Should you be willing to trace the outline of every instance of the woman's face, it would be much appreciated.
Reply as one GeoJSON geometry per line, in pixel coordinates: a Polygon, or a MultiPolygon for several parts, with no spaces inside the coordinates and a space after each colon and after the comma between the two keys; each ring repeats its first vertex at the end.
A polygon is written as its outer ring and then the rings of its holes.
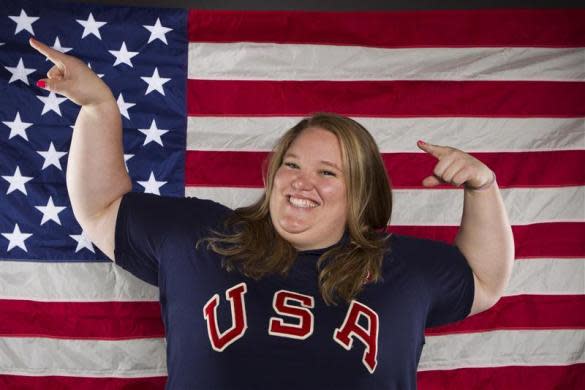
{"type": "Polygon", "coordinates": [[[276,173],[270,199],[270,213],[273,224],[277,232],[298,250],[318,249],[333,245],[341,239],[345,229],[347,217],[346,181],[342,166],[342,156],[338,139],[334,134],[321,128],[312,127],[304,130],[293,142],[284,156],[282,164],[276,173]]]}

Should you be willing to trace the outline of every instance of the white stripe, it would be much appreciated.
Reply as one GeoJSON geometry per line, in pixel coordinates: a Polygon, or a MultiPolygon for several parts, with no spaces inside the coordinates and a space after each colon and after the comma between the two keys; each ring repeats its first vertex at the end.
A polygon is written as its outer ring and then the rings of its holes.
{"type": "MultiPolygon", "coordinates": [[[[580,185],[575,187],[529,188],[514,188],[501,190],[502,195],[511,225],[523,225],[536,223],[557,222],[585,222],[585,187],[580,185]]],[[[436,190],[432,189],[423,189],[419,190],[393,190],[394,200],[391,224],[396,225],[459,226],[461,218],[463,202],[463,190],[459,189],[436,190]]],[[[186,187],[186,196],[195,197],[214,200],[231,208],[236,208],[251,204],[259,198],[263,190],[257,189],[222,187],[186,187]]]]}
{"type": "MultiPolygon", "coordinates": [[[[166,375],[166,363],[163,339],[147,339],[123,341],[68,340],[39,338],[0,338],[0,374],[27,375],[35,376],[50,375],[89,377],[119,377],[128,378],[166,375]]],[[[442,336],[427,336],[418,371],[479,367],[566,365],[585,362],[585,351],[582,347],[585,343],[585,330],[522,330],[520,331],[495,331],[465,334],[453,334],[442,336]]]]}
{"type": "MultiPolygon", "coordinates": [[[[570,150],[585,150],[585,118],[462,118],[457,117],[437,118],[375,118],[353,117],[370,131],[382,152],[421,152],[415,143],[420,139],[433,144],[448,145],[469,152],[499,152],[570,150]]],[[[269,151],[284,132],[300,121],[301,117],[188,117],[187,150],[196,150],[269,151]]]]}
{"type": "Polygon", "coordinates": [[[585,294],[585,259],[581,258],[571,259],[564,258],[558,259],[542,259],[528,259],[515,261],[510,282],[504,293],[505,296],[510,296],[526,294],[543,295],[580,295],[585,294]]]}
{"type": "Polygon", "coordinates": [[[453,334],[441,336],[428,336],[421,356],[418,371],[479,367],[528,366],[546,366],[575,364],[585,362],[585,330],[527,330],[495,331],[465,334],[453,334]]]}
{"type": "Polygon", "coordinates": [[[61,302],[92,302],[115,301],[158,301],[159,296],[158,289],[138,279],[120,267],[110,263],[86,263],[82,262],[62,263],[48,263],[17,261],[2,261],[0,263],[0,299],[10,299],[61,302]]]}
{"type": "MultiPolygon", "coordinates": [[[[39,263],[0,261],[0,299],[8,299],[59,302],[146,301],[158,301],[158,289],[134,277],[119,267],[108,264],[89,264],[78,262],[69,264],[57,263],[39,263]]],[[[585,294],[585,259],[546,259],[528,259],[515,262],[511,279],[504,295],[509,296],[525,294],[548,295],[573,295],[585,294]]]]}
{"type": "Polygon", "coordinates": [[[157,376],[166,376],[165,340],[161,338],[117,341],[99,340],[80,340],[8,337],[0,339],[0,374],[39,376],[55,375],[85,377],[114,377],[127,378],[157,376]]]}
{"type": "Polygon", "coordinates": [[[233,80],[523,80],[580,81],[585,78],[585,48],[515,48],[511,47],[461,48],[401,48],[395,49],[352,46],[336,46],[324,45],[253,43],[189,43],[188,77],[194,79],[233,80]]]}

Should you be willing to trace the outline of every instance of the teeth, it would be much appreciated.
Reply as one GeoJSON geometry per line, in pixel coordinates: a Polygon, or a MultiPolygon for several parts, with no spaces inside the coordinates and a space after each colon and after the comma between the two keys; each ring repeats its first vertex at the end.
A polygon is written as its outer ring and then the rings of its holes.
{"type": "Polygon", "coordinates": [[[296,198],[289,196],[289,202],[292,206],[300,208],[313,208],[319,206],[316,203],[306,199],[302,199],[296,198]]]}

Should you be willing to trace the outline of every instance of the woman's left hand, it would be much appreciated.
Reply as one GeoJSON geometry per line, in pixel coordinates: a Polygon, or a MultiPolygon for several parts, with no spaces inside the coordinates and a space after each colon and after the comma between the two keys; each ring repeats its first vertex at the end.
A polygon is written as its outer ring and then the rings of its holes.
{"type": "Polygon", "coordinates": [[[426,187],[434,187],[443,183],[449,183],[455,186],[459,187],[463,185],[468,189],[478,190],[490,187],[495,178],[494,172],[482,162],[474,157],[462,151],[452,147],[446,146],[434,145],[418,141],[417,146],[424,151],[435,157],[438,161],[433,170],[433,175],[426,177],[421,184],[426,187]]]}

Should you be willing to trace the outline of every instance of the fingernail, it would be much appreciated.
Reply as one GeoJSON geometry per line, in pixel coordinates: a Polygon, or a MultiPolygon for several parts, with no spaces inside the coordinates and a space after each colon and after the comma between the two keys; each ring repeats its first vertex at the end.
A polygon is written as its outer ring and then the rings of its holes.
{"type": "Polygon", "coordinates": [[[426,143],[424,141],[420,140],[418,140],[418,143],[422,145],[426,145],[426,143]]]}
{"type": "Polygon", "coordinates": [[[46,82],[43,80],[38,80],[36,83],[36,84],[39,88],[43,88],[43,90],[46,86],[46,82]]]}

